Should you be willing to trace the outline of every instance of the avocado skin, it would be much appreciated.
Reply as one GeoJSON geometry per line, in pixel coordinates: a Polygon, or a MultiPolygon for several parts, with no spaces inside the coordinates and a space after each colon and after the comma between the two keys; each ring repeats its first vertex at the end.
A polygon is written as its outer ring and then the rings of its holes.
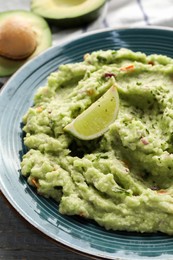
{"type": "Polygon", "coordinates": [[[63,29],[68,29],[87,25],[97,19],[101,14],[105,5],[106,1],[98,8],[90,12],[83,15],[81,15],[71,18],[66,17],[62,18],[57,18],[59,17],[53,18],[46,17],[46,15],[43,15],[40,13],[35,12],[33,8],[32,10],[32,2],[35,0],[32,0],[31,3],[31,8],[32,12],[41,16],[45,18],[47,22],[51,25],[54,25],[63,29]]]}

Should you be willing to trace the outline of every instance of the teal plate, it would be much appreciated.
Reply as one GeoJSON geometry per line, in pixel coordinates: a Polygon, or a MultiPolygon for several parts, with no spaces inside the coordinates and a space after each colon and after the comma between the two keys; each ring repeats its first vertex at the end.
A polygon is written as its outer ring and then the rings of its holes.
{"type": "Polygon", "coordinates": [[[22,117],[32,104],[34,94],[37,88],[44,85],[49,74],[57,69],[60,64],[65,63],[81,61],[85,53],[101,49],[105,50],[110,49],[118,49],[122,47],[128,48],[134,51],[141,51],[147,54],[157,53],[166,55],[173,58],[173,31],[169,29],[157,28],[133,28],[129,29],[111,29],[88,34],[73,40],[62,45],[51,48],[22,67],[8,82],[1,92],[0,103],[0,112],[1,116],[0,121],[0,166],[1,172],[0,176],[1,190],[9,201],[22,216],[38,229],[55,240],[71,248],[88,255],[109,259],[137,260],[152,259],[157,259],[169,260],[173,259],[173,237],[162,234],[145,234],[122,232],[115,232],[107,231],[97,225],[96,223],[75,217],[64,216],[58,213],[58,206],[54,201],[41,197],[27,184],[26,180],[20,173],[20,165],[21,157],[27,151],[22,142],[23,136],[21,125],[22,117]]]}

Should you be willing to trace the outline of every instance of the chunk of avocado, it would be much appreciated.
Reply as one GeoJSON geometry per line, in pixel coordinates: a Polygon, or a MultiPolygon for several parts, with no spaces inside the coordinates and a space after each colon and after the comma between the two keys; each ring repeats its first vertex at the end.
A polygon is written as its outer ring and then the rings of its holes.
{"type": "Polygon", "coordinates": [[[43,17],[49,22],[58,25],[59,27],[68,28],[75,27],[86,24],[93,21],[94,20],[99,16],[106,1],[107,0],[32,0],[31,3],[31,10],[35,13],[43,17]]]}
{"type": "MultiPolygon", "coordinates": [[[[16,70],[24,64],[24,63],[40,53],[47,48],[51,46],[52,42],[52,37],[50,29],[46,21],[41,17],[31,12],[22,10],[16,10],[12,11],[2,12],[0,14],[0,38],[2,39],[3,35],[2,31],[6,30],[2,29],[3,24],[5,26],[8,22],[10,19],[10,22],[16,19],[20,18],[20,22],[22,21],[26,24],[28,24],[32,31],[33,31],[36,43],[36,46],[31,55],[24,59],[18,59],[13,57],[9,57],[10,55],[5,56],[1,50],[0,57],[0,77],[12,75],[16,70]]],[[[12,49],[14,46],[14,42],[12,42],[12,49]]],[[[20,38],[18,34],[18,42],[20,38]]],[[[6,48],[7,53],[8,52],[8,48],[6,48]]],[[[8,41],[8,45],[10,44],[8,41]]]]}

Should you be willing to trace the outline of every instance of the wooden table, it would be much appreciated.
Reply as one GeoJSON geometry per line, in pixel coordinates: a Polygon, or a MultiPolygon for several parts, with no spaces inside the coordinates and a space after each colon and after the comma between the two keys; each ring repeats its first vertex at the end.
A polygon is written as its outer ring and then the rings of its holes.
{"type": "Polygon", "coordinates": [[[64,247],[46,236],[31,225],[22,217],[18,214],[16,210],[12,207],[0,191],[0,259],[9,260],[14,260],[12,259],[21,260],[42,260],[46,259],[59,260],[87,260],[91,259],[80,254],[72,251],[68,248],[64,247]]]}

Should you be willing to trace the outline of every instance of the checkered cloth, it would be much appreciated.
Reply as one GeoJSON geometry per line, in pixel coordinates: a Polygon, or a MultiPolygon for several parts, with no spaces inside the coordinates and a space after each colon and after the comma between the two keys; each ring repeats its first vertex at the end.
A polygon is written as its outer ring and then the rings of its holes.
{"type": "MultiPolygon", "coordinates": [[[[125,0],[108,0],[106,4],[100,17],[95,21],[89,25],[82,27],[79,29],[72,29],[62,30],[52,26],[53,45],[57,45],[65,41],[90,31],[97,30],[104,28],[134,27],[139,26],[162,26],[173,27],[173,0],[125,0]]],[[[30,10],[30,0],[11,0],[3,1],[5,0],[0,0],[0,12],[10,10],[19,9],[30,10]]],[[[5,78],[0,78],[0,87],[7,79],[5,78]]]]}

